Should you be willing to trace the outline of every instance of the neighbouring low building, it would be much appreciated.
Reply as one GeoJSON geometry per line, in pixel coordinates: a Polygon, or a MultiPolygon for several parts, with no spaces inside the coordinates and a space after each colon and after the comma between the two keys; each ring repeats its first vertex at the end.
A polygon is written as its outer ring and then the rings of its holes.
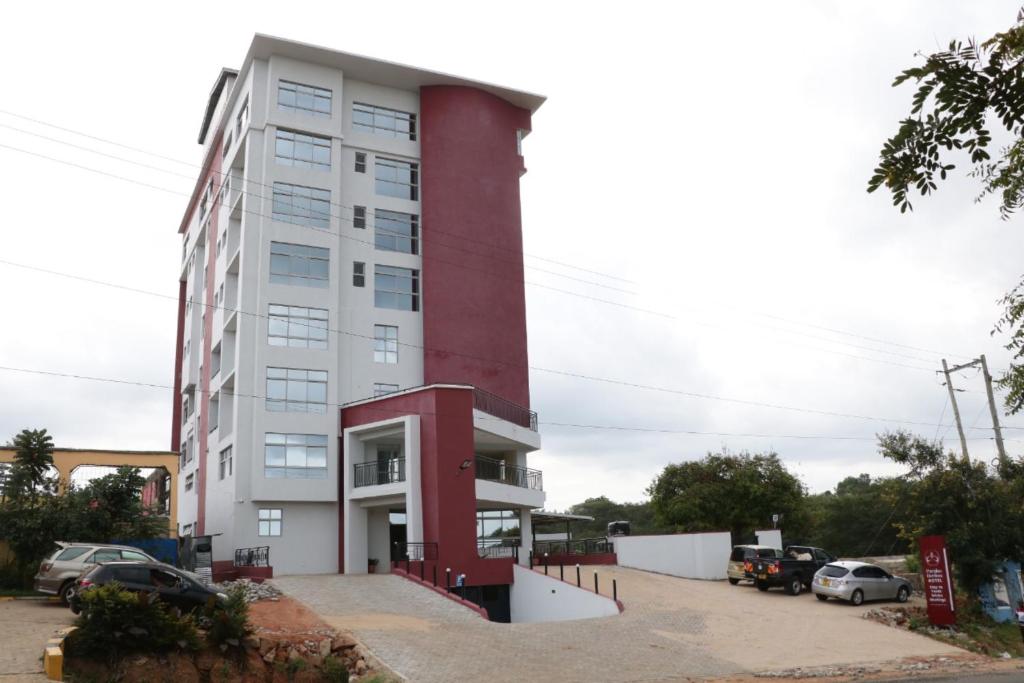
{"type": "Polygon", "coordinates": [[[180,453],[179,520],[182,535],[212,536],[215,571],[266,546],[274,573],[365,573],[374,559],[378,571],[388,571],[390,560],[429,555],[474,586],[506,586],[512,582],[512,561],[528,562],[532,511],[545,504],[541,473],[528,467],[528,454],[540,448],[536,415],[530,408],[519,182],[525,168],[521,145],[543,97],[480,82],[257,34],[239,69],[224,69],[217,75],[201,124],[202,168],[179,228],[182,238],[172,448],[180,453]]]}

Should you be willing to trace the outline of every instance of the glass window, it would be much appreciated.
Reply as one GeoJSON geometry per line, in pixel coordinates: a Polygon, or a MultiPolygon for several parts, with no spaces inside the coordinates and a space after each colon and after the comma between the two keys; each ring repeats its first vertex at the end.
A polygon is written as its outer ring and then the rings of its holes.
{"type": "Polygon", "coordinates": [[[147,567],[131,566],[118,566],[114,572],[114,579],[124,584],[143,585],[151,585],[150,571],[147,567]]]}
{"type": "Polygon", "coordinates": [[[275,155],[277,163],[289,166],[330,170],[331,162],[331,138],[317,136],[278,128],[276,132],[275,155]]]}
{"type": "Polygon", "coordinates": [[[327,435],[296,434],[269,433],[265,434],[265,478],[327,479],[327,435]]]}
{"type": "Polygon", "coordinates": [[[365,263],[361,262],[353,262],[353,286],[358,287],[365,287],[365,263]]]}
{"type": "Polygon", "coordinates": [[[243,104],[236,119],[236,126],[235,135],[236,139],[240,139],[242,134],[243,127],[248,123],[249,105],[248,95],[243,103],[243,104]]]}
{"type": "Polygon", "coordinates": [[[418,200],[418,164],[379,157],[375,159],[375,186],[377,194],[403,199],[418,200]]]}
{"type": "Polygon", "coordinates": [[[355,161],[354,168],[355,172],[360,173],[366,173],[366,168],[367,156],[365,152],[355,152],[355,161]]]}
{"type": "Polygon", "coordinates": [[[188,474],[185,479],[185,486],[184,484],[185,491],[191,491],[194,486],[194,474],[188,474]]]}
{"type": "Polygon", "coordinates": [[[374,383],[374,397],[379,397],[399,391],[399,385],[395,384],[381,383],[374,383]]]}
{"type": "Polygon", "coordinates": [[[328,345],[328,311],[324,309],[279,305],[271,304],[269,308],[268,343],[273,346],[285,346],[295,348],[326,349],[328,345]]]}
{"type": "Polygon", "coordinates": [[[233,464],[232,447],[228,445],[228,447],[220,451],[219,458],[219,479],[223,480],[227,476],[232,476],[233,464]]]}
{"type": "Polygon", "coordinates": [[[141,552],[129,550],[122,550],[121,555],[124,560],[147,562],[153,560],[141,552]]]}
{"type": "Polygon", "coordinates": [[[366,227],[366,206],[353,206],[353,228],[362,229],[366,227]]]}
{"type": "Polygon", "coordinates": [[[329,190],[308,187],[279,182],[275,182],[273,186],[272,217],[277,221],[323,229],[329,229],[330,217],[330,202],[331,198],[329,190]]]}
{"type": "Polygon", "coordinates": [[[838,565],[826,565],[821,571],[822,575],[833,578],[838,578],[846,575],[850,570],[838,565]]]}
{"type": "Polygon", "coordinates": [[[283,516],[281,509],[258,509],[258,536],[281,536],[283,516]]]}
{"type": "Polygon", "coordinates": [[[277,368],[268,367],[266,385],[266,407],[268,411],[279,412],[302,412],[320,414],[326,414],[327,384],[327,371],[277,368]]]}
{"type": "Polygon", "coordinates": [[[413,311],[418,311],[418,270],[379,265],[375,269],[375,306],[379,308],[413,311]]]}
{"type": "Polygon", "coordinates": [[[353,130],[371,133],[388,137],[416,141],[416,115],[386,108],[357,102],[353,106],[353,115],[352,126],[353,130]]]}
{"type": "Polygon", "coordinates": [[[374,325],[374,361],[378,363],[393,364],[398,364],[398,326],[374,325]]]}
{"type": "Polygon", "coordinates": [[[324,248],[284,243],[271,242],[270,282],[274,283],[324,288],[328,287],[329,250],[324,248]]]}
{"type": "Polygon", "coordinates": [[[121,559],[121,554],[119,550],[115,549],[99,549],[91,556],[91,562],[97,563],[113,561],[117,561],[121,559]]]}
{"type": "Polygon", "coordinates": [[[331,90],[280,80],[278,91],[278,105],[280,109],[289,110],[326,118],[331,117],[331,104],[332,94],[331,90]]]}
{"type": "Polygon", "coordinates": [[[375,245],[376,249],[414,254],[418,254],[418,215],[378,209],[374,211],[375,227],[375,245]]]}
{"type": "Polygon", "coordinates": [[[69,547],[60,552],[55,559],[55,561],[68,561],[79,557],[89,551],[90,547],[69,547]]]}
{"type": "Polygon", "coordinates": [[[754,554],[752,549],[737,546],[733,548],[730,558],[730,561],[735,562],[741,562],[754,554]]]}

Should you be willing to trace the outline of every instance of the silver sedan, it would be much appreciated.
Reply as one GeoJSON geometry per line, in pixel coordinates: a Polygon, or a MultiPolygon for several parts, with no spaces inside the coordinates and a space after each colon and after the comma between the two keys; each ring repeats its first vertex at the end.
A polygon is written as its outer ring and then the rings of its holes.
{"type": "Polygon", "coordinates": [[[895,600],[902,603],[907,601],[912,592],[912,586],[907,580],[892,575],[879,566],[855,561],[837,561],[825,565],[815,574],[811,587],[818,600],[827,601],[830,597],[848,601],[854,605],[860,605],[866,600],[895,600]]]}

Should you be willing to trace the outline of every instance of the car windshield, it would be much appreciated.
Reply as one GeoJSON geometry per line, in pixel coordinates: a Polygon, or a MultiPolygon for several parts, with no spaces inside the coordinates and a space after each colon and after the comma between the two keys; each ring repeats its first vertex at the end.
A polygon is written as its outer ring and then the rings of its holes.
{"type": "Polygon", "coordinates": [[[749,555],[750,549],[742,547],[734,547],[731,555],[730,560],[737,562],[745,560],[749,555]]]}
{"type": "Polygon", "coordinates": [[[835,578],[845,576],[850,571],[846,568],[838,565],[831,565],[831,564],[823,567],[819,572],[824,576],[835,578]]]}

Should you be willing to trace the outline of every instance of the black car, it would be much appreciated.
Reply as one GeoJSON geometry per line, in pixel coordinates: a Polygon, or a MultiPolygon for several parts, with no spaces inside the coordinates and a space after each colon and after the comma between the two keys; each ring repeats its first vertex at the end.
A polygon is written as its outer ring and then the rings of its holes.
{"type": "Polygon", "coordinates": [[[761,591],[766,591],[770,588],[780,586],[790,595],[798,595],[805,586],[809,588],[816,572],[824,565],[835,560],[835,556],[820,548],[805,546],[789,546],[785,550],[782,557],[777,559],[754,558],[747,561],[756,586],[761,591]]]}
{"type": "Polygon", "coordinates": [[[127,590],[142,593],[155,593],[162,601],[185,612],[190,612],[205,605],[210,598],[224,600],[227,596],[212,590],[198,582],[181,570],[159,562],[113,561],[100,564],[77,579],[78,587],[70,606],[73,612],[77,614],[81,611],[80,593],[115,581],[127,590]]]}

